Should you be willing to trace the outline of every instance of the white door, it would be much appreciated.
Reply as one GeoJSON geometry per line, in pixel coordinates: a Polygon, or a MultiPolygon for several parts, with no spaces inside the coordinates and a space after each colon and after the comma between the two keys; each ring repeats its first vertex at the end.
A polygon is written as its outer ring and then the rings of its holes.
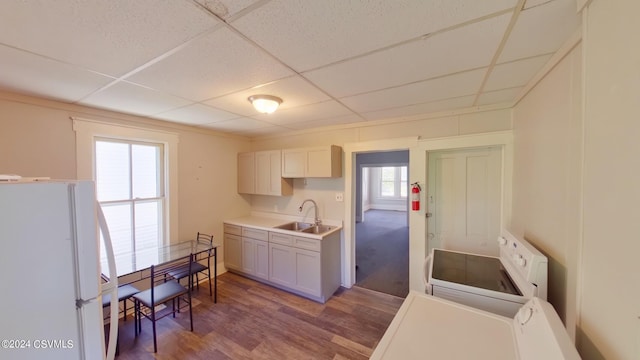
{"type": "Polygon", "coordinates": [[[500,231],[501,191],[501,147],[496,147],[477,149],[465,149],[450,151],[430,152],[428,158],[428,167],[427,212],[431,214],[427,222],[427,245],[429,252],[433,247],[487,255],[498,256],[498,247],[496,241],[500,231]]]}

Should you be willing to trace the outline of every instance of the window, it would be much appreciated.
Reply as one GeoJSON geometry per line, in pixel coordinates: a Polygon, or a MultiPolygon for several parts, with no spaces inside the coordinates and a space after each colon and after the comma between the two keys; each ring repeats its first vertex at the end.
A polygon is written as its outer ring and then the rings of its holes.
{"type": "MultiPolygon", "coordinates": [[[[144,143],[110,139],[95,139],[95,172],[97,200],[101,204],[109,227],[115,254],[122,253],[156,246],[163,243],[164,213],[164,178],[163,173],[164,153],[162,144],[144,143]]],[[[145,259],[137,258],[136,261],[149,262],[158,260],[153,258],[145,259]]],[[[149,256],[157,258],[157,252],[149,252],[149,256]]]]}
{"type": "Polygon", "coordinates": [[[407,198],[407,169],[406,165],[401,167],[382,167],[380,170],[380,191],[379,196],[383,198],[407,198]]]}
{"type": "MultiPolygon", "coordinates": [[[[173,132],[130,125],[110,123],[96,120],[73,117],[73,128],[76,133],[76,145],[77,179],[96,181],[97,197],[104,211],[116,252],[128,251],[145,247],[151,243],[165,245],[178,238],[178,151],[179,135],[173,132]],[[119,241],[128,238],[127,242],[119,241]]],[[[126,273],[135,265],[139,265],[144,261],[152,261],[156,254],[140,256],[127,262],[118,261],[116,265],[118,274],[126,273]]]]}

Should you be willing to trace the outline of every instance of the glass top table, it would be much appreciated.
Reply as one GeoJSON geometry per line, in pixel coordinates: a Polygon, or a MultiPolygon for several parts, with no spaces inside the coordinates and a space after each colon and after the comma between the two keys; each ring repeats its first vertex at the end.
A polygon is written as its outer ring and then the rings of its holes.
{"type": "MultiPolygon", "coordinates": [[[[175,260],[188,257],[193,253],[198,261],[213,257],[213,264],[208,265],[213,268],[214,299],[214,303],[217,303],[217,251],[219,244],[193,240],[189,240],[162,246],[142,248],[134,251],[115,254],[116,273],[117,273],[119,286],[127,284],[131,284],[149,278],[151,266],[161,266],[175,260]]],[[[101,257],[102,274],[109,273],[107,259],[101,257]]]]}
{"type": "MultiPolygon", "coordinates": [[[[199,242],[195,240],[190,240],[162,246],[142,248],[134,251],[115,254],[116,274],[121,277],[141,272],[148,269],[153,265],[157,266],[171,261],[190,256],[190,254],[194,254],[199,258],[210,253],[216,258],[218,244],[212,244],[205,242],[199,242]]],[[[108,264],[106,258],[101,258],[102,273],[108,273],[108,264]]]]}

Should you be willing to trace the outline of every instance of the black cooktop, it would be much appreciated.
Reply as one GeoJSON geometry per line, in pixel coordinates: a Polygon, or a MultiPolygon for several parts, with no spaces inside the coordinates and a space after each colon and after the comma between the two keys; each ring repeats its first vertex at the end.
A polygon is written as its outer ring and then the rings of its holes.
{"type": "Polygon", "coordinates": [[[494,291],[516,295],[522,295],[511,279],[498,258],[477,255],[467,254],[435,249],[433,259],[432,277],[439,280],[451,282],[494,291]]]}

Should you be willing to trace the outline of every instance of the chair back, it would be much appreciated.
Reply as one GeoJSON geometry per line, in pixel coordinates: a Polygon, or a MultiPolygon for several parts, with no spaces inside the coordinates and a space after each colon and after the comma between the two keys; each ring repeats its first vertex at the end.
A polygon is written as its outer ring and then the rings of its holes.
{"type": "Polygon", "coordinates": [[[198,232],[197,235],[197,239],[196,237],[197,242],[205,243],[211,245],[213,242],[213,235],[211,235],[203,233],[198,232]]]}
{"type": "MultiPolygon", "coordinates": [[[[192,265],[195,260],[194,253],[189,255],[160,265],[152,265],[150,269],[151,300],[155,305],[155,287],[169,281],[175,281],[170,274],[173,271],[180,270],[188,268],[189,274],[191,271],[192,265]]],[[[190,293],[192,289],[192,282],[188,281],[188,289],[190,293]]]]}

